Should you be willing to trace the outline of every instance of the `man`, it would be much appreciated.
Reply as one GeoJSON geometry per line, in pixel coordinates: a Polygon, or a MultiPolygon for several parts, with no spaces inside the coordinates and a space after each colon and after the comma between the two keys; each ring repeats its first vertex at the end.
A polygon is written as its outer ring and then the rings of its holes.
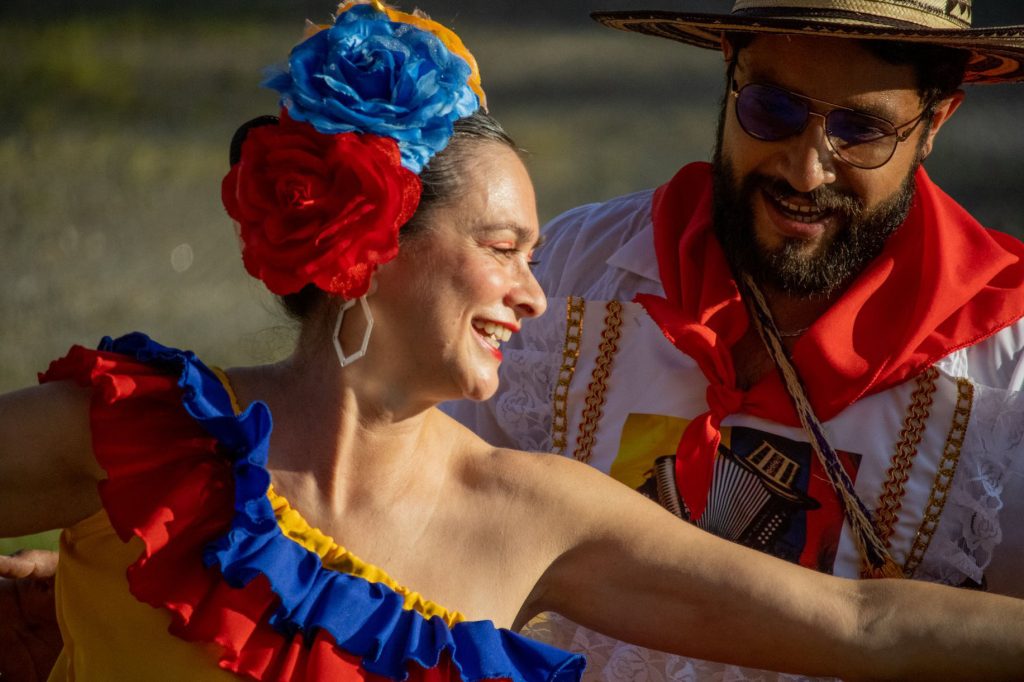
{"type": "MultiPolygon", "coordinates": [[[[487,405],[453,405],[450,411],[495,444],[559,453],[589,462],[706,530],[806,566],[850,577],[897,575],[1011,593],[1024,594],[1024,532],[1005,520],[1024,507],[1024,398],[1017,394],[1024,380],[1024,247],[1014,238],[986,230],[931,182],[921,165],[964,97],[959,84],[1024,81],[1024,28],[970,30],[971,1],[738,0],[729,16],[671,12],[599,12],[600,23],[722,51],[725,65],[725,94],[713,164],[689,164],[663,187],[572,210],[549,224],[537,274],[549,297],[548,316],[532,323],[505,353],[502,389],[487,405]]],[[[591,680],[763,679],[763,674],[637,650],[553,618],[534,625],[534,633],[588,654],[591,680]]]]}

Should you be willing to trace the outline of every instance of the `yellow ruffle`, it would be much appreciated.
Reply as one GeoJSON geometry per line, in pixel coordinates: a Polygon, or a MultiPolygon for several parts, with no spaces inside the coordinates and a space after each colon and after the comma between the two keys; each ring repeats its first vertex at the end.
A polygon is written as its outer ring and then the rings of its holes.
{"type": "MultiPolygon", "coordinates": [[[[324,567],[330,570],[357,576],[370,582],[382,584],[404,597],[404,609],[416,611],[428,618],[435,616],[441,617],[449,627],[466,619],[461,613],[449,610],[424,598],[418,593],[401,586],[380,568],[364,562],[339,545],[330,537],[308,523],[297,510],[291,507],[286,498],[277,494],[271,485],[266,494],[272,506],[280,528],[286,537],[319,556],[324,567]]],[[[235,393],[226,374],[220,368],[212,367],[213,371],[219,379],[230,399],[235,415],[242,411],[235,393]]]]}
{"type": "Polygon", "coordinates": [[[314,527],[310,526],[297,510],[293,509],[285,498],[275,493],[272,486],[267,493],[280,527],[285,536],[310,551],[319,555],[324,567],[334,571],[357,576],[371,582],[383,584],[404,597],[404,609],[414,610],[427,617],[440,616],[449,627],[466,619],[462,614],[447,609],[398,584],[380,568],[364,562],[339,545],[331,538],[314,527]]]}
{"type": "Polygon", "coordinates": [[[216,376],[225,390],[230,400],[233,412],[236,416],[241,414],[242,410],[229,379],[226,374],[221,368],[215,366],[210,368],[216,376]]]}

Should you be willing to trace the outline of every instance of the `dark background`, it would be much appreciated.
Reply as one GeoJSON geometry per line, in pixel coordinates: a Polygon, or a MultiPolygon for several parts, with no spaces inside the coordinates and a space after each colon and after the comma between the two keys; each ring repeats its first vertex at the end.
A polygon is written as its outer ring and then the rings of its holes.
{"type": "MultiPolygon", "coordinates": [[[[51,18],[57,13],[67,16],[92,16],[105,12],[168,12],[210,15],[257,14],[270,18],[314,17],[330,13],[329,3],[312,0],[6,0],[0,8],[0,16],[51,18]]],[[[597,10],[662,9],[666,10],[727,12],[733,3],[726,0],[694,0],[674,2],[652,2],[641,0],[462,0],[450,1],[424,3],[424,7],[436,18],[444,18],[450,22],[456,19],[471,21],[511,21],[521,25],[554,21],[585,23],[588,11],[597,10]]],[[[977,0],[974,4],[974,26],[1022,23],[1022,10],[1006,0],[977,0]]],[[[407,3],[398,3],[408,9],[407,3]]]]}
{"type": "MultiPolygon", "coordinates": [[[[195,349],[210,361],[222,365],[270,360],[287,351],[291,330],[271,299],[242,270],[232,229],[220,204],[219,183],[227,168],[227,144],[236,125],[253,116],[276,111],[275,93],[259,88],[264,66],[281,62],[302,34],[303,20],[328,21],[332,2],[269,0],[0,0],[0,365],[0,391],[34,382],[35,373],[72,343],[95,344],[101,335],[143,329],[166,343],[195,349]]],[[[423,3],[433,17],[457,29],[479,60],[492,111],[529,152],[543,221],[572,206],[659,184],[686,161],[709,158],[721,89],[720,56],[665,40],[607,30],[588,19],[589,9],[691,8],[728,10],[732,2],[653,3],[624,0],[463,0],[423,3]]],[[[1024,86],[970,87],[967,102],[944,130],[927,166],[934,179],[985,223],[1019,235],[1023,225],[1024,86]]],[[[975,25],[1024,21],[1024,4],[988,1],[976,3],[975,25]]]]}

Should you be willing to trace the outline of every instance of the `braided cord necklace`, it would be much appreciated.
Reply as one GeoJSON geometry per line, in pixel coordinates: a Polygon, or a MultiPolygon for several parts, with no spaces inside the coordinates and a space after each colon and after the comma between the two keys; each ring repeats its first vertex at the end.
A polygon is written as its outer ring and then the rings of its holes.
{"type": "MultiPolygon", "coordinates": [[[[774,363],[780,372],[810,444],[837,494],[860,554],[865,563],[865,574],[870,577],[903,577],[902,571],[892,558],[886,546],[879,537],[868,509],[856,494],[852,481],[826,437],[824,428],[814,413],[802,382],[782,342],[783,335],[778,330],[762,293],[748,274],[742,273],[741,281],[751,302],[753,322],[774,363]]],[[[805,330],[790,332],[787,336],[797,336],[805,330]]]]}

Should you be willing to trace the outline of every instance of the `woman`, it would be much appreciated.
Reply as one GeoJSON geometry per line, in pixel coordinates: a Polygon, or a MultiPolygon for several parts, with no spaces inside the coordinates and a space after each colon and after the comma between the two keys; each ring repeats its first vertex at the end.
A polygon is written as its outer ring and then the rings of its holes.
{"type": "Polygon", "coordinates": [[[76,347],[43,375],[41,386],[0,397],[0,536],[63,527],[57,606],[66,647],[50,679],[370,679],[573,680],[580,676],[583,660],[511,633],[537,613],[551,609],[611,635],[650,647],[762,667],[855,677],[1013,677],[1024,665],[1024,605],[1012,600],[913,583],[845,581],[814,573],[708,536],[600,474],[569,460],[492,448],[434,408],[442,399],[485,398],[495,391],[501,343],[544,308],[544,298],[528,266],[539,232],[529,177],[510,140],[492,120],[476,111],[483,99],[472,58],[455,35],[430,21],[380,6],[346,2],[332,27],[317,31],[293,50],[289,70],[268,82],[282,93],[282,117],[256,120],[239,134],[222,196],[242,238],[244,263],[302,322],[294,354],[279,364],[220,371],[138,334],[103,342],[98,352],[76,347]]]}

